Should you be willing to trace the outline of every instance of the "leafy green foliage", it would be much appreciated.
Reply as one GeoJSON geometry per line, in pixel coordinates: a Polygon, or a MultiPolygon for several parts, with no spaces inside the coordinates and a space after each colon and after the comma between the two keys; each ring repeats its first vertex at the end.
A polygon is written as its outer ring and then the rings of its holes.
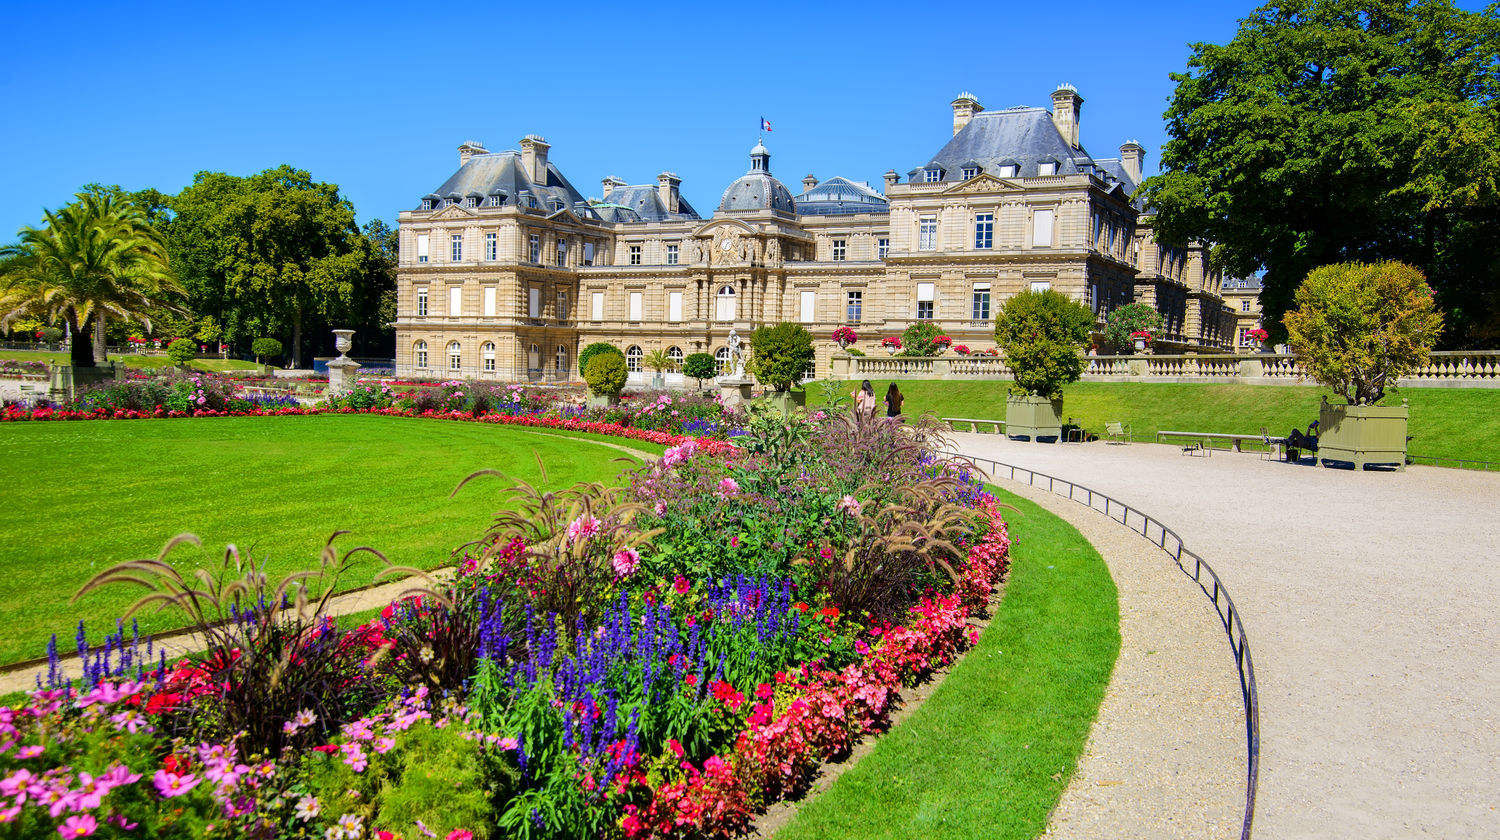
{"type": "Polygon", "coordinates": [[[814,358],[813,335],[800,324],[782,323],[776,325],[759,327],[752,333],[750,342],[753,353],[747,366],[759,382],[778,391],[785,391],[800,381],[814,358]]]}
{"type": "MultiPolygon", "coordinates": [[[[336,185],[313,181],[310,173],[284,165],[246,178],[203,171],[171,203],[176,215],[169,228],[169,247],[178,279],[188,291],[197,311],[216,314],[228,339],[267,334],[290,335],[289,349],[293,366],[300,366],[304,351],[303,328],[343,326],[358,313],[376,306],[391,277],[371,272],[372,249],[356,225],[353,206],[341,196],[336,185]]],[[[359,332],[378,333],[379,326],[358,324],[359,332]]],[[[315,338],[324,344],[332,341],[324,329],[315,338]]]]}
{"type": "Polygon", "coordinates": [[[591,392],[596,395],[618,396],[623,388],[628,377],[628,370],[624,356],[613,353],[600,353],[593,357],[589,362],[584,373],[585,380],[591,392]]]}
{"type": "Polygon", "coordinates": [[[150,330],[152,309],[171,300],[178,290],[168,274],[166,248],[161,237],[142,212],[126,199],[80,192],[75,202],[57,211],[44,211],[44,227],[21,229],[19,242],[0,248],[0,325],[6,326],[23,317],[40,317],[50,325],[65,319],[72,327],[71,365],[89,367],[104,359],[105,318],[140,321],[150,330]]]}
{"type": "Polygon", "coordinates": [[[1316,379],[1345,398],[1350,405],[1369,405],[1378,402],[1399,377],[1425,362],[1442,329],[1442,314],[1436,311],[1432,293],[1420,271],[1398,262],[1374,264],[1349,263],[1322,267],[1311,272],[1296,293],[1297,309],[1286,314],[1285,323],[1293,348],[1316,379]]]}
{"type": "Polygon", "coordinates": [[[701,352],[690,354],[685,358],[683,368],[684,375],[694,378],[701,384],[702,380],[714,378],[717,371],[717,364],[713,356],[708,353],[701,352]]]}
{"type": "Polygon", "coordinates": [[[282,344],[278,339],[263,337],[254,340],[251,345],[251,349],[259,361],[266,357],[275,357],[280,355],[283,348],[282,344]]]}
{"type": "Polygon", "coordinates": [[[586,375],[588,362],[600,353],[612,353],[618,355],[623,359],[623,351],[611,344],[603,342],[596,342],[585,347],[579,354],[579,375],[586,375]]]}
{"type": "Polygon", "coordinates": [[[664,371],[668,371],[675,367],[675,364],[671,357],[663,350],[659,349],[655,349],[643,357],[642,364],[648,369],[659,372],[664,371]]]}
{"type": "Polygon", "coordinates": [[[906,328],[903,332],[901,338],[903,350],[900,355],[929,357],[939,355],[942,349],[934,340],[944,333],[942,329],[932,321],[917,321],[906,328]]]}
{"type": "Polygon", "coordinates": [[[1163,322],[1162,316],[1149,305],[1142,303],[1131,303],[1116,308],[1109,314],[1104,331],[1105,339],[1125,354],[1133,351],[1133,340],[1132,333],[1139,331],[1154,333],[1160,330],[1163,322]]]}
{"type": "Polygon", "coordinates": [[[1012,391],[1018,395],[1059,396],[1063,385],[1076,382],[1082,374],[1084,362],[1080,352],[1090,337],[1094,316],[1089,309],[1053,289],[1038,292],[1023,292],[1009,298],[997,314],[995,332],[996,342],[1005,354],[1007,364],[1016,376],[1012,391]]]}
{"type": "Polygon", "coordinates": [[[174,365],[181,367],[187,367],[193,360],[197,352],[197,346],[193,340],[185,338],[173,340],[168,346],[167,355],[174,365]]]}
{"type": "Polygon", "coordinates": [[[1317,266],[1347,261],[1399,260],[1422,269],[1436,289],[1458,346],[1500,336],[1500,190],[1496,190],[1500,129],[1500,16],[1494,6],[1475,12],[1456,9],[1449,0],[1409,0],[1373,4],[1363,0],[1304,0],[1266,4],[1245,18],[1233,40],[1224,45],[1196,43],[1186,72],[1172,76],[1177,85],[1166,116],[1170,138],[1162,153],[1163,174],[1146,180],[1141,195],[1156,212],[1154,227],[1162,242],[1183,243],[1193,239],[1215,242],[1214,261],[1229,273],[1243,276],[1265,268],[1262,297],[1267,327],[1275,338],[1301,279],[1317,266]]]}

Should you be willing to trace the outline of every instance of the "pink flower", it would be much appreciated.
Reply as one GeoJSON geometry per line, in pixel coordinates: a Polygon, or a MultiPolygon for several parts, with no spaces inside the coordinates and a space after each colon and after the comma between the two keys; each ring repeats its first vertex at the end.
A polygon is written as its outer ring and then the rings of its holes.
{"type": "Polygon", "coordinates": [[[636,571],[639,561],[639,554],[636,550],[627,547],[618,552],[613,556],[612,563],[614,569],[620,577],[628,577],[636,571]]]}
{"type": "Polygon", "coordinates": [[[846,512],[852,516],[859,516],[863,510],[857,499],[851,495],[845,495],[841,500],[837,506],[838,510],[846,512]]]}
{"type": "Polygon", "coordinates": [[[733,478],[727,477],[719,481],[719,495],[726,497],[739,492],[739,486],[733,478]]]}
{"type": "Polygon", "coordinates": [[[567,534],[569,541],[589,539],[598,533],[601,527],[601,521],[594,517],[585,515],[574,520],[568,527],[567,534]]]}
{"type": "Polygon", "coordinates": [[[471,831],[460,829],[455,829],[446,836],[445,840],[472,840],[473,836],[471,831]]]}
{"type": "Polygon", "coordinates": [[[680,595],[686,594],[690,589],[690,582],[684,577],[679,575],[675,578],[673,586],[676,593],[680,595]]]}
{"type": "Polygon", "coordinates": [[[153,777],[153,783],[160,795],[164,798],[173,798],[188,793],[201,781],[191,774],[177,775],[164,770],[159,770],[153,777]]]}
{"type": "Polygon", "coordinates": [[[94,817],[87,815],[75,815],[67,819],[57,830],[60,835],[66,838],[73,838],[91,836],[94,832],[98,825],[94,817]]]}
{"type": "Polygon", "coordinates": [[[20,748],[17,752],[17,758],[22,759],[28,759],[40,756],[44,751],[44,747],[39,745],[33,745],[20,748]]]}
{"type": "Polygon", "coordinates": [[[21,810],[21,805],[16,805],[9,808],[0,808],[0,825],[15,822],[19,817],[21,810]]]}
{"type": "Polygon", "coordinates": [[[375,750],[378,754],[384,754],[394,747],[395,743],[394,739],[387,737],[376,738],[373,745],[375,750]]]}

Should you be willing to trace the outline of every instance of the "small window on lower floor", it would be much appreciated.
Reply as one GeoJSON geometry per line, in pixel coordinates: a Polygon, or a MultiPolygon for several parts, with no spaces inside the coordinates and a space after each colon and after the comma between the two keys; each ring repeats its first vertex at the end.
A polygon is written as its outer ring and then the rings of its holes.
{"type": "Polygon", "coordinates": [[[632,373],[641,371],[642,365],[643,351],[639,346],[631,345],[626,352],[627,370],[632,373]]]}
{"type": "Polygon", "coordinates": [[[555,352],[555,373],[562,374],[568,370],[568,352],[565,345],[558,345],[555,352]]]}
{"type": "Polygon", "coordinates": [[[486,372],[494,372],[496,368],[495,357],[496,345],[490,342],[483,343],[481,350],[483,367],[486,372]]]}
{"type": "Polygon", "coordinates": [[[426,368],[428,365],[428,347],[425,341],[419,341],[414,344],[413,352],[414,354],[414,367],[419,368],[426,368]]]}
{"type": "Polygon", "coordinates": [[[714,356],[716,363],[717,373],[724,374],[730,359],[730,350],[726,347],[720,347],[715,351],[714,356]]]}
{"type": "Polygon", "coordinates": [[[456,341],[448,344],[449,369],[456,371],[461,369],[462,363],[461,345],[456,341]]]}

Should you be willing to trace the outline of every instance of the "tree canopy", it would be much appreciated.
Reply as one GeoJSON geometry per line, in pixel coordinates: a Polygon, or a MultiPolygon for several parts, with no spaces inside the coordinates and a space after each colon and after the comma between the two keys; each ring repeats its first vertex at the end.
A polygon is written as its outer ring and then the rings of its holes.
{"type": "Polygon", "coordinates": [[[747,367],[754,374],[758,381],[776,391],[786,391],[793,385],[801,381],[814,359],[813,336],[801,325],[790,322],[758,327],[752,334],[750,340],[752,356],[747,367]]]}
{"type": "Polygon", "coordinates": [[[1375,264],[1340,264],[1321,267],[1311,272],[1294,295],[1298,307],[1284,316],[1292,346],[1315,379],[1345,398],[1350,405],[1371,405],[1379,401],[1398,378],[1426,361],[1442,330],[1442,315],[1435,310],[1433,296],[1420,271],[1398,262],[1375,264]]]}
{"type": "Polygon", "coordinates": [[[1215,265],[1234,276],[1265,270],[1261,301],[1269,329],[1281,336],[1281,319],[1302,279],[1317,266],[1354,260],[1399,260],[1423,269],[1448,314],[1455,347],[1500,339],[1500,78],[1500,6],[1477,12],[1459,11],[1447,0],[1286,0],[1263,5],[1244,20],[1228,45],[1196,44],[1186,72],[1172,75],[1177,86],[1165,115],[1170,138],[1162,153],[1163,174],[1145,180],[1141,194],[1153,210],[1155,235],[1163,242],[1211,241],[1215,265]]]}
{"type": "Polygon", "coordinates": [[[82,192],[75,202],[55,212],[44,210],[44,226],[23,228],[18,242],[0,249],[0,322],[7,325],[24,316],[40,316],[50,325],[64,319],[72,328],[71,363],[87,368],[104,359],[105,318],[143,321],[149,329],[151,310],[171,300],[177,291],[168,273],[167,248],[142,211],[129,201],[110,194],[82,192]]]}
{"type": "Polygon", "coordinates": [[[284,166],[247,177],[204,172],[170,202],[175,215],[170,226],[170,245],[179,280],[187,288],[200,314],[213,316],[229,339],[291,334],[288,346],[295,367],[301,365],[304,326],[349,324],[363,312],[378,311],[382,289],[369,287],[382,281],[379,271],[372,275],[371,262],[386,244],[371,245],[356,226],[353,206],[340,196],[336,185],[313,181],[308,172],[284,166]]]}
{"type": "Polygon", "coordinates": [[[996,315],[995,340],[1005,354],[1007,365],[1015,376],[1012,393],[1053,398],[1060,396],[1062,386],[1077,381],[1083,372],[1082,348],[1089,340],[1094,322],[1094,314],[1086,307],[1054,289],[1038,292],[1026,291],[1010,297],[996,315]]]}

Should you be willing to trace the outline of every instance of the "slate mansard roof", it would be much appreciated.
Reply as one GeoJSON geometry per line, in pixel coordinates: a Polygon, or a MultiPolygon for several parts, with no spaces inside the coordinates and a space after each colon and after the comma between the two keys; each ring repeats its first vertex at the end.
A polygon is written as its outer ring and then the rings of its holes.
{"type": "Polygon", "coordinates": [[[1056,162],[1056,175],[1068,175],[1093,172],[1095,163],[1084,149],[1071,147],[1058,131],[1049,111],[1035,107],[1019,107],[1003,110],[978,112],[927,164],[912,171],[909,176],[913,182],[926,181],[924,171],[936,164],[943,170],[941,181],[961,181],[964,167],[976,165],[988,174],[999,175],[1002,165],[1017,165],[1019,177],[1037,177],[1042,162],[1056,162]]]}
{"type": "Polygon", "coordinates": [[[811,189],[795,197],[794,201],[798,212],[803,215],[839,215],[889,212],[889,203],[885,197],[866,184],[835,176],[819,183],[811,189]]]}
{"type": "Polygon", "coordinates": [[[683,220],[697,220],[701,217],[685,198],[679,195],[679,212],[671,213],[661,199],[658,185],[629,185],[614,188],[603,200],[593,202],[593,208],[604,221],[613,223],[628,222],[653,222],[683,220]]]}
{"type": "Polygon", "coordinates": [[[523,166],[520,151],[510,150],[472,156],[436,190],[424,198],[434,200],[434,208],[449,199],[462,199],[473,196],[485,199],[503,193],[503,205],[510,206],[519,204],[524,191],[534,202],[534,206],[547,211],[566,208],[578,215],[593,217],[585,199],[549,160],[546,166],[545,183],[532,180],[523,166]]]}

